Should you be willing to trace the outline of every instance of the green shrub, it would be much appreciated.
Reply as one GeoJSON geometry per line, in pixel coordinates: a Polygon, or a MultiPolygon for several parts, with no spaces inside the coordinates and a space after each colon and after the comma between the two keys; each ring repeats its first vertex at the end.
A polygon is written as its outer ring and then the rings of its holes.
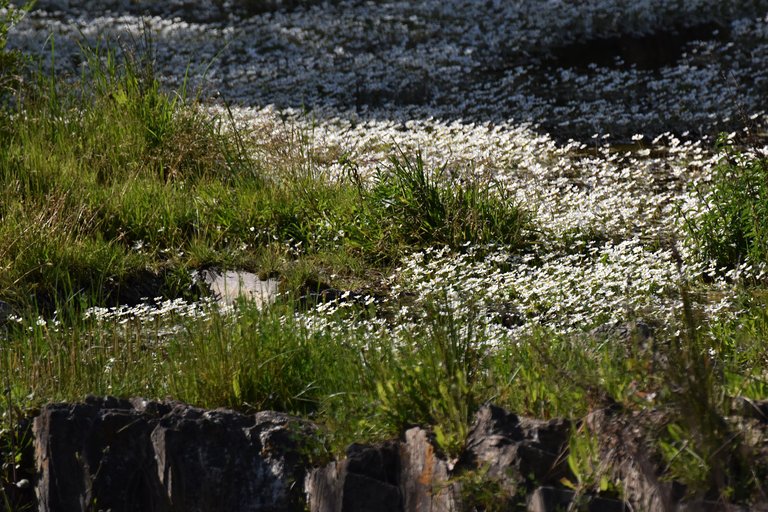
{"type": "Polygon", "coordinates": [[[688,233],[702,259],[714,261],[719,269],[730,269],[747,260],[753,263],[768,263],[768,159],[741,154],[727,144],[727,140],[721,137],[717,146],[722,156],[716,168],[711,186],[706,189],[700,188],[699,193],[706,209],[700,216],[687,219],[685,225],[688,233]]]}

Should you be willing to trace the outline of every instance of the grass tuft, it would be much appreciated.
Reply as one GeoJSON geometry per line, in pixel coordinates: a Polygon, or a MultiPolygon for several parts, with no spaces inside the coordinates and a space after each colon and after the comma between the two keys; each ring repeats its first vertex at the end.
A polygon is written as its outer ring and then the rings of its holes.
{"type": "Polygon", "coordinates": [[[732,269],[747,261],[754,263],[768,264],[768,161],[764,158],[739,153],[730,146],[727,139],[721,135],[718,146],[721,155],[710,186],[698,189],[701,201],[705,208],[700,216],[688,219],[684,226],[703,260],[714,260],[718,269],[732,269]]]}
{"type": "Polygon", "coordinates": [[[495,244],[508,246],[512,251],[530,247],[536,238],[532,215],[507,196],[502,188],[490,182],[473,179],[463,180],[448,177],[445,166],[431,172],[427,170],[420,152],[413,158],[401,153],[390,158],[390,165],[377,173],[372,189],[364,194],[367,221],[372,224],[375,220],[380,226],[378,232],[374,231],[376,238],[370,241],[379,252],[392,251],[405,246],[411,249],[445,245],[457,249],[468,244],[481,246],[495,244]]]}

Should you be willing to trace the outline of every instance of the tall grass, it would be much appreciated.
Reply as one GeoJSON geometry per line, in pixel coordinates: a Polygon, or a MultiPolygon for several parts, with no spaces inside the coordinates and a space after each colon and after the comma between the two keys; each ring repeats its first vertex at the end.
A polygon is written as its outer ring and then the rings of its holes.
{"type": "Polygon", "coordinates": [[[2,219],[0,261],[5,270],[0,278],[0,296],[21,307],[32,305],[48,310],[75,294],[92,297],[90,301],[118,300],[121,288],[148,267],[158,269],[182,243],[179,234],[191,224],[187,191],[192,184],[208,176],[228,175],[232,170],[218,157],[232,141],[216,123],[189,104],[184,96],[167,93],[140,59],[128,54],[119,62],[114,52],[95,49],[87,53],[89,65],[80,80],[67,84],[38,72],[19,90],[24,101],[8,107],[3,113],[13,119],[14,131],[0,133],[0,186],[7,192],[0,203],[2,219]],[[135,250],[136,243],[154,242],[150,257],[135,250]]]}
{"type": "Polygon", "coordinates": [[[259,160],[259,152],[247,146],[249,133],[205,113],[185,89],[169,93],[160,84],[151,65],[151,41],[142,47],[115,52],[108,47],[83,48],[86,63],[82,76],[68,81],[36,71],[21,92],[25,101],[3,111],[14,119],[14,131],[0,133],[0,186],[9,192],[0,203],[0,265],[8,270],[0,276],[0,298],[23,308],[51,310],[79,295],[92,304],[117,303],[138,294],[129,292],[148,276],[159,283],[145,295],[183,295],[189,279],[178,279],[180,270],[214,266],[258,267],[266,258],[278,256],[277,270],[289,273],[298,258],[349,262],[348,267],[359,267],[358,262],[395,262],[403,252],[430,244],[503,243],[522,248],[533,238],[532,217],[488,184],[439,184],[440,174],[427,171],[420,156],[394,158],[372,189],[361,189],[358,184],[331,180],[314,171],[312,144],[305,136],[296,138],[276,167],[259,160]]]}
{"type": "Polygon", "coordinates": [[[699,189],[700,198],[705,208],[701,215],[687,220],[686,228],[702,259],[714,261],[719,269],[730,269],[748,261],[754,264],[768,264],[768,162],[765,158],[741,153],[732,148],[725,137],[720,137],[718,145],[721,156],[710,185],[699,189]]]}
{"type": "Polygon", "coordinates": [[[397,252],[404,244],[410,248],[416,248],[446,245],[455,249],[468,244],[478,245],[499,244],[518,250],[529,247],[536,237],[532,214],[524,209],[491,182],[469,179],[449,178],[444,167],[429,171],[420,153],[413,157],[401,153],[390,157],[390,166],[380,169],[375,178],[373,187],[363,195],[365,201],[364,218],[368,226],[377,225],[378,229],[368,229],[369,241],[381,252],[397,252]]]}

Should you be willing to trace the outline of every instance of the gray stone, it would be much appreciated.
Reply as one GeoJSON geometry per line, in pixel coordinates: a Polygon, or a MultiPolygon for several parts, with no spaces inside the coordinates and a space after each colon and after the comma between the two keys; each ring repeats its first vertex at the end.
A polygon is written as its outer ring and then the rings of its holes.
{"type": "Polygon", "coordinates": [[[535,489],[529,498],[527,506],[527,512],[556,512],[568,510],[576,510],[588,512],[628,512],[632,509],[626,504],[618,500],[578,494],[573,490],[550,487],[545,486],[535,489]]]}
{"type": "Polygon", "coordinates": [[[653,448],[654,442],[649,437],[655,426],[666,424],[662,414],[654,411],[631,413],[626,413],[619,410],[609,408],[594,411],[585,418],[585,426],[597,439],[600,458],[609,478],[614,481],[620,481],[624,498],[634,510],[672,511],[676,509],[678,499],[673,482],[663,481],[660,476],[663,468],[658,465],[660,459],[653,448]]]}
{"type": "Polygon", "coordinates": [[[438,512],[452,512],[460,510],[457,488],[449,484],[449,469],[446,460],[440,457],[434,440],[431,434],[420,428],[412,428],[405,432],[405,442],[400,445],[400,484],[404,497],[404,512],[419,512],[423,511],[438,512]]]}
{"type": "Polygon", "coordinates": [[[279,293],[279,280],[274,278],[262,279],[256,274],[244,271],[217,271],[209,270],[201,273],[203,279],[217,299],[224,305],[232,305],[242,299],[253,302],[257,307],[262,308],[274,303],[279,293]]]}
{"type": "Polygon", "coordinates": [[[560,419],[544,421],[521,417],[492,405],[485,405],[478,411],[475,423],[470,431],[458,466],[466,468],[486,468],[488,476],[498,480],[511,495],[517,494],[519,486],[530,480],[540,483],[557,482],[568,473],[565,454],[567,449],[571,426],[567,420],[560,419]]]}
{"type": "Polygon", "coordinates": [[[449,470],[447,462],[439,455],[432,436],[424,429],[413,428],[405,432],[403,440],[374,446],[354,445],[349,447],[345,459],[314,470],[307,479],[306,490],[311,512],[419,512],[423,511],[452,512],[459,510],[457,488],[449,482],[449,470]]]}
{"type": "Polygon", "coordinates": [[[385,443],[380,445],[372,446],[353,444],[347,450],[346,456],[343,460],[332,463],[311,473],[305,485],[311,512],[394,512],[403,510],[403,501],[398,479],[400,467],[398,447],[396,443],[385,443]]]}
{"type": "Polygon", "coordinates": [[[80,404],[54,404],[44,407],[34,423],[35,447],[38,473],[37,494],[40,511],[72,511],[97,509],[119,511],[178,511],[203,512],[224,510],[241,511],[279,511],[300,510],[304,504],[300,486],[308,463],[304,443],[313,433],[314,426],[282,413],[270,412],[246,415],[223,409],[207,411],[178,403],[132,401],[109,398],[91,398],[80,404]]]}

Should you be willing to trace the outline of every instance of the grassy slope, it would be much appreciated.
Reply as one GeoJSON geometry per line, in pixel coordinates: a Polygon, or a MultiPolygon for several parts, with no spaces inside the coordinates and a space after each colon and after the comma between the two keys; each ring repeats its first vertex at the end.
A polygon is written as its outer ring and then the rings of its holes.
{"type": "MultiPolygon", "coordinates": [[[[370,440],[390,436],[412,423],[433,425],[444,448],[457,453],[475,408],[488,399],[525,415],[578,417],[595,408],[614,402],[632,410],[654,407],[672,410],[675,428],[659,442],[667,449],[669,474],[698,491],[724,492],[725,485],[745,501],[759,494],[760,467],[736,482],[728,470],[743,453],[741,443],[727,443],[722,421],[731,395],[765,398],[767,321],[761,301],[750,297],[740,320],[713,325],[686,309],[681,334],[658,340],[654,349],[556,333],[544,327],[506,344],[497,323],[487,321],[490,305],[469,295],[459,307],[445,286],[420,303],[404,294],[383,305],[368,301],[346,307],[321,307],[318,315],[294,314],[307,306],[295,300],[309,277],[341,276],[340,283],[371,291],[401,256],[422,248],[447,245],[460,253],[466,244],[499,243],[514,253],[529,250],[544,227],[533,225],[533,216],[505,198],[492,183],[454,181],[443,171],[427,169],[419,156],[397,153],[368,186],[353,179],[331,180],[314,171],[318,154],[301,139],[256,148],[245,132],[232,131],[225,120],[205,116],[183,92],[164,93],[140,56],[119,61],[108,52],[91,53],[87,74],[69,82],[33,74],[23,87],[8,91],[0,125],[0,189],[8,191],[0,201],[0,297],[24,317],[7,325],[0,362],[10,402],[22,404],[78,399],[87,393],[170,397],[209,407],[223,405],[246,410],[270,408],[308,415],[328,427],[328,439],[334,450],[353,440],[370,440]],[[286,299],[264,313],[244,303],[236,316],[211,308],[164,304],[146,314],[81,315],[86,307],[138,300],[144,295],[195,296],[191,270],[216,265],[280,273],[288,292],[286,299]],[[283,155],[277,164],[262,157],[266,153],[283,155]]],[[[743,254],[764,262],[764,195],[752,205],[747,197],[719,206],[733,222],[711,215],[690,222],[692,241],[709,257],[733,265],[743,254]],[[730,232],[743,252],[733,253],[730,232]],[[714,241],[710,233],[726,233],[714,241]]],[[[723,167],[765,178],[765,162],[750,160],[723,167]]],[[[482,260],[483,252],[467,256],[469,262],[482,260]]],[[[726,171],[721,186],[733,185],[726,171]]],[[[723,188],[722,198],[735,197],[723,188]]]]}

